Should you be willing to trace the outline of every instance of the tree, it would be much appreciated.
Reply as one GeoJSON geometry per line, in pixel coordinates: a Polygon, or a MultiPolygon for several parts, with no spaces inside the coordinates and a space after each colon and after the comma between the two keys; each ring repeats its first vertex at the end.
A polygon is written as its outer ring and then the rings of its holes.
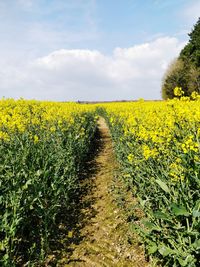
{"type": "Polygon", "coordinates": [[[172,98],[174,97],[174,87],[181,87],[184,92],[184,96],[190,96],[193,91],[200,93],[200,17],[189,35],[189,40],[188,44],[184,47],[180,53],[179,57],[173,61],[171,65],[168,68],[164,76],[162,84],[162,95],[163,99],[172,98]]]}
{"type": "Polygon", "coordinates": [[[189,35],[190,38],[188,43],[183,49],[180,54],[180,58],[185,61],[187,62],[188,61],[196,67],[200,67],[200,18],[199,18],[192,31],[189,35]]]}
{"type": "Polygon", "coordinates": [[[189,95],[188,88],[188,76],[189,72],[188,71],[188,67],[184,62],[182,59],[175,59],[169,66],[163,78],[162,85],[162,98],[165,99],[170,99],[174,97],[174,88],[177,87],[181,87],[184,92],[184,95],[189,95]]]}
{"type": "Polygon", "coordinates": [[[194,91],[198,93],[199,95],[200,93],[200,68],[197,68],[192,65],[190,67],[189,73],[188,90],[189,96],[194,91]]]}

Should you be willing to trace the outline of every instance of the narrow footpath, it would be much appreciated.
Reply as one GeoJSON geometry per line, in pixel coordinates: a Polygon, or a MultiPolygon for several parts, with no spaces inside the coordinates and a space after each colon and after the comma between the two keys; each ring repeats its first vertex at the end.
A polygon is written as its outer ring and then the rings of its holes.
{"type": "MultiPolygon", "coordinates": [[[[127,240],[128,232],[130,231],[127,224],[115,202],[114,203],[110,189],[112,184],[114,172],[116,165],[112,144],[112,142],[109,130],[103,118],[100,118],[98,123],[99,133],[99,140],[100,146],[92,163],[95,168],[95,170],[89,178],[84,179],[83,183],[89,189],[81,201],[81,207],[80,212],[82,215],[82,220],[77,228],[78,229],[79,241],[77,242],[73,242],[69,245],[68,252],[56,266],[93,267],[137,267],[144,267],[148,266],[143,253],[143,249],[136,244],[130,245],[127,240]]],[[[72,238],[78,234],[74,231],[68,234],[72,238]]]]}

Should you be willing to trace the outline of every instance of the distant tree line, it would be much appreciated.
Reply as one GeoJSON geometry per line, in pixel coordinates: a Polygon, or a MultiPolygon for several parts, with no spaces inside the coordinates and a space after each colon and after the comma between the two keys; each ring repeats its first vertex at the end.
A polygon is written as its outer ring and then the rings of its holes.
{"type": "Polygon", "coordinates": [[[189,35],[189,41],[185,47],[181,50],[179,57],[174,60],[169,66],[163,78],[162,85],[162,95],[163,99],[174,98],[174,87],[181,87],[182,91],[184,92],[184,96],[190,96],[192,92],[196,91],[196,92],[200,94],[200,17],[189,35]]]}

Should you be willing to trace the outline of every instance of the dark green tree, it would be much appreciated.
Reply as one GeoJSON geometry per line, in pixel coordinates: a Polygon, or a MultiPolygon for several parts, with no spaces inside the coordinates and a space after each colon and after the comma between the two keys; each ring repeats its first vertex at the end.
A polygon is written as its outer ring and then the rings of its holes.
{"type": "Polygon", "coordinates": [[[162,95],[163,99],[172,98],[174,97],[174,87],[181,87],[184,92],[184,96],[189,96],[194,91],[200,93],[200,17],[197,22],[194,26],[192,30],[189,34],[189,41],[180,53],[179,57],[170,65],[165,74],[163,79],[162,86],[162,95]]]}
{"type": "Polygon", "coordinates": [[[189,35],[190,38],[188,43],[183,49],[180,54],[180,58],[187,62],[193,63],[196,68],[200,67],[200,18],[199,18],[192,31],[189,35]]]}

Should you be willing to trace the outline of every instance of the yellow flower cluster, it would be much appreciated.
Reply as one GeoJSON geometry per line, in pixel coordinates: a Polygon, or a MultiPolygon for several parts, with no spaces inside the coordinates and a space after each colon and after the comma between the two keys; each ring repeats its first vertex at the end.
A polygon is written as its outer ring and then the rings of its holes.
{"type": "Polygon", "coordinates": [[[179,96],[179,97],[184,95],[184,90],[183,92],[181,87],[175,87],[174,90],[174,94],[175,96],[179,96]]]}
{"type": "Polygon", "coordinates": [[[35,238],[25,239],[26,241],[27,250],[31,249],[31,258],[30,265],[33,266],[38,259],[47,255],[50,242],[50,234],[56,230],[56,225],[62,223],[59,219],[62,211],[66,209],[69,213],[73,210],[79,188],[79,183],[80,171],[87,156],[90,152],[92,140],[94,140],[96,129],[96,107],[93,105],[89,105],[73,103],[60,103],[56,102],[3,99],[0,102],[0,153],[1,157],[0,180],[0,208],[1,212],[0,227],[0,266],[17,266],[19,262],[17,254],[22,256],[24,263],[26,256],[23,252],[23,241],[24,227],[35,237],[40,231],[40,237],[35,244],[35,238]]]}
{"type": "MultiPolygon", "coordinates": [[[[182,161],[172,164],[177,157],[182,157],[186,154],[190,155],[194,160],[199,158],[200,146],[199,142],[200,134],[200,104],[199,97],[195,94],[192,101],[187,97],[164,101],[138,101],[126,103],[112,103],[103,105],[107,112],[111,127],[116,128],[120,124],[124,134],[119,133],[119,138],[117,139],[127,145],[127,158],[130,163],[132,163],[138,159],[138,163],[142,160],[148,160],[153,159],[159,162],[164,160],[170,169],[170,176],[174,179],[178,179],[178,172],[180,173],[179,178],[183,179],[182,161]],[[135,157],[135,152],[136,146],[140,152],[140,158],[135,157]],[[197,101],[193,101],[195,97],[197,101]]],[[[178,87],[177,94],[181,93],[178,87]]]]}
{"type": "Polygon", "coordinates": [[[120,168],[120,182],[123,181],[127,191],[122,190],[122,198],[124,198],[124,192],[130,192],[128,200],[129,204],[127,209],[129,218],[133,216],[130,220],[132,226],[141,236],[149,254],[152,254],[159,257],[159,262],[167,265],[165,266],[198,266],[199,259],[196,256],[197,246],[191,247],[199,242],[200,204],[199,199],[200,185],[199,181],[200,173],[200,98],[195,92],[191,97],[183,96],[181,88],[175,88],[175,94],[177,97],[172,100],[162,101],[145,101],[141,100],[130,103],[117,103],[105,104],[105,114],[110,126],[115,149],[120,168]],[[137,219],[138,205],[144,215],[137,219]],[[191,237],[191,232],[196,233],[192,241],[191,237]],[[139,200],[135,206],[136,199],[139,200]],[[191,240],[186,242],[183,240],[191,240]],[[186,250],[188,254],[184,254],[186,250]],[[163,257],[164,261],[160,261],[163,257]]]}
{"type": "Polygon", "coordinates": [[[150,158],[150,157],[155,158],[158,154],[158,153],[157,149],[153,148],[155,149],[151,149],[147,146],[149,145],[143,145],[143,155],[146,160],[150,158]]]}
{"type": "Polygon", "coordinates": [[[181,146],[184,153],[189,153],[191,151],[198,152],[199,148],[199,146],[198,142],[196,142],[194,141],[194,137],[193,135],[189,135],[185,141],[181,146]]]}
{"type": "MultiPolygon", "coordinates": [[[[39,101],[31,100],[29,101],[21,99],[16,101],[12,99],[7,100],[3,99],[0,102],[0,139],[8,142],[13,133],[23,133],[27,131],[32,132],[33,128],[40,130],[47,130],[50,132],[55,132],[58,126],[62,130],[66,130],[66,127],[73,124],[75,116],[80,117],[80,114],[88,111],[93,109],[92,107],[87,105],[79,105],[75,103],[63,103],[43,101],[39,101]]],[[[39,140],[37,133],[30,135],[36,144],[39,140]]],[[[81,119],[84,124],[84,116],[82,116],[81,119]]],[[[84,129],[81,129],[81,134],[83,134],[84,129]]]]}
{"type": "Polygon", "coordinates": [[[170,171],[169,174],[171,178],[171,181],[184,180],[185,171],[182,165],[181,164],[182,160],[179,158],[178,158],[172,163],[171,163],[169,167],[170,167],[170,171]]]}

